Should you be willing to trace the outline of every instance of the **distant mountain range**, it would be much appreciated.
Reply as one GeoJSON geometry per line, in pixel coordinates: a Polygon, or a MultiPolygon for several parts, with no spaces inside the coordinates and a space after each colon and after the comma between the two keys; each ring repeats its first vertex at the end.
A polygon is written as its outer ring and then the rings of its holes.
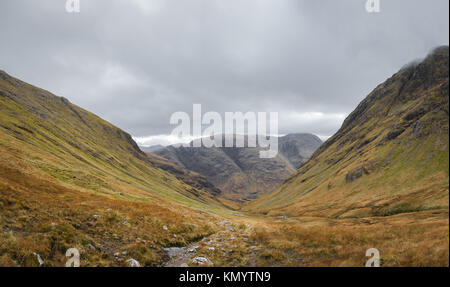
{"type": "Polygon", "coordinates": [[[263,194],[270,192],[287,178],[309,158],[318,147],[323,143],[317,136],[310,134],[291,134],[279,138],[279,152],[278,156],[272,159],[260,159],[259,154],[260,148],[207,148],[203,147],[197,148],[192,147],[192,141],[189,147],[183,147],[179,145],[162,148],[152,148],[156,154],[176,163],[182,167],[200,174],[204,176],[217,187],[222,191],[221,195],[227,199],[236,200],[246,200],[253,199],[263,194]]]}
{"type": "Polygon", "coordinates": [[[297,216],[301,215],[339,218],[354,217],[382,216],[441,209],[446,210],[448,217],[449,195],[449,47],[445,46],[437,49],[421,62],[408,65],[374,90],[347,118],[339,131],[318,149],[309,161],[279,187],[277,191],[252,203],[247,209],[265,214],[297,216]]]}

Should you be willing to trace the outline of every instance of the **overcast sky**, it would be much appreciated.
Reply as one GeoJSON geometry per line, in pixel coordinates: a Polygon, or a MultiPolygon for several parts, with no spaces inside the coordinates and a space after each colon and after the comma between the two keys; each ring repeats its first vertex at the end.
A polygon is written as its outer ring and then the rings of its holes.
{"type": "Polygon", "coordinates": [[[381,12],[369,14],[365,9],[365,0],[143,0],[81,0],[81,14],[70,14],[65,11],[65,0],[0,0],[0,68],[10,74],[61,96],[109,121],[140,139],[141,144],[165,143],[173,127],[169,123],[171,113],[178,111],[192,112],[193,103],[202,104],[204,112],[265,111],[279,112],[279,134],[309,132],[324,137],[331,136],[341,125],[346,116],[378,85],[410,61],[424,57],[433,47],[449,44],[449,0],[380,0],[381,12]]]}

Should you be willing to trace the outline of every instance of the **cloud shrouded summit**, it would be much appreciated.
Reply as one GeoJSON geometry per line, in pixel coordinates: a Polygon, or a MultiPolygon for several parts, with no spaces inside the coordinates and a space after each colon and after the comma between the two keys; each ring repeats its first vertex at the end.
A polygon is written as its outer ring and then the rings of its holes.
{"type": "Polygon", "coordinates": [[[169,134],[173,127],[169,125],[170,114],[177,111],[191,112],[193,103],[201,103],[205,112],[212,110],[221,113],[228,111],[274,111],[280,114],[280,133],[309,132],[322,136],[330,136],[339,128],[344,118],[373,88],[395,72],[406,62],[423,56],[434,47],[448,43],[449,26],[448,1],[381,0],[381,13],[367,14],[364,0],[333,1],[255,0],[242,1],[196,0],[183,1],[167,0],[95,0],[81,0],[81,14],[69,14],[65,12],[65,1],[49,0],[33,1],[0,1],[0,68],[17,77],[65,97],[148,142],[156,143],[171,139],[160,135],[169,134]]]}

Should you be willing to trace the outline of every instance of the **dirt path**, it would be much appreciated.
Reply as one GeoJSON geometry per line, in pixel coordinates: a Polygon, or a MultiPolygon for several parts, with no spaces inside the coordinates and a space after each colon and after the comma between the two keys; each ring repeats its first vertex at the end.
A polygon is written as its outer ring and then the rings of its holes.
{"type": "Polygon", "coordinates": [[[254,228],[249,224],[235,224],[227,220],[216,223],[220,227],[220,231],[202,239],[202,240],[191,244],[185,247],[177,248],[165,248],[164,252],[168,255],[170,259],[162,265],[165,267],[177,267],[226,265],[231,266],[238,265],[245,262],[239,262],[242,258],[246,258],[245,266],[252,266],[255,261],[250,259],[255,256],[259,251],[260,247],[252,245],[250,234],[254,228]]]}

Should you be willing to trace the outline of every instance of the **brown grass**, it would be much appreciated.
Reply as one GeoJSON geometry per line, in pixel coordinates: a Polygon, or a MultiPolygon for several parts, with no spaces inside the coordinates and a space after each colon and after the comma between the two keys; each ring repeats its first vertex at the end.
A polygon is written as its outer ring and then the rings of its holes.
{"type": "Polygon", "coordinates": [[[161,247],[183,246],[190,242],[195,241],[214,232],[217,227],[210,223],[216,221],[214,215],[184,207],[175,203],[161,200],[158,204],[150,202],[136,202],[128,200],[119,200],[67,187],[50,178],[36,177],[15,169],[6,169],[3,165],[0,176],[0,266],[37,266],[37,261],[34,257],[33,252],[39,253],[47,266],[64,266],[66,250],[74,247],[80,249],[82,266],[123,266],[126,259],[133,258],[145,266],[158,266],[165,259],[161,247]],[[114,258],[114,253],[127,251],[118,259],[114,258]],[[163,229],[164,224],[168,230],[163,229]]]}
{"type": "Polygon", "coordinates": [[[380,251],[382,266],[449,266],[449,229],[448,210],[437,212],[427,212],[380,218],[369,218],[349,220],[337,220],[325,222],[321,218],[316,222],[312,219],[291,219],[284,223],[260,223],[253,234],[252,239],[259,244],[265,247],[266,251],[260,254],[256,265],[261,266],[364,266],[367,259],[364,254],[368,248],[376,248],[380,251]]]}

